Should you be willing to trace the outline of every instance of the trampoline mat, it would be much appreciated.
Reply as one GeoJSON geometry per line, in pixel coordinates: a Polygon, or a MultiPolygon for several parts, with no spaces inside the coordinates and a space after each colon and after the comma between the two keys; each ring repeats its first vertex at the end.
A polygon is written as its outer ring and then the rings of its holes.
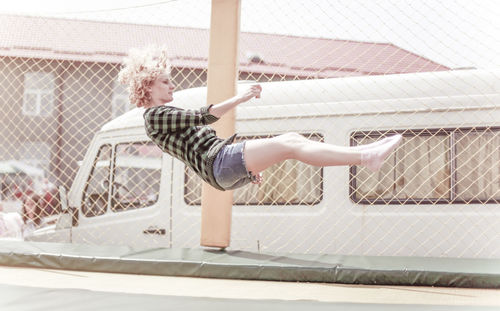
{"type": "Polygon", "coordinates": [[[301,254],[269,254],[240,251],[216,251],[201,249],[167,249],[161,248],[137,251],[127,247],[113,246],[82,245],[54,243],[1,241],[0,246],[0,265],[52,269],[63,269],[100,272],[129,273],[153,275],[277,281],[334,283],[376,285],[431,286],[481,288],[500,288],[500,259],[437,258],[357,256],[301,254]]]}

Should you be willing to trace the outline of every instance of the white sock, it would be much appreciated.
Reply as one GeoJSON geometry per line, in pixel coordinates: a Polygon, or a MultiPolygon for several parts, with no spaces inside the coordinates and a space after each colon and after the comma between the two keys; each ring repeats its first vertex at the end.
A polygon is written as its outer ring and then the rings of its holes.
{"type": "Polygon", "coordinates": [[[380,140],[376,141],[372,143],[354,146],[350,148],[352,148],[357,151],[361,151],[371,149],[379,146],[389,142],[390,140],[396,138],[394,137],[398,135],[394,135],[392,136],[386,137],[380,140]]]}
{"type": "Polygon", "coordinates": [[[376,147],[365,150],[361,155],[361,165],[365,166],[370,170],[374,172],[378,171],[381,167],[387,157],[400,143],[402,139],[401,135],[397,134],[388,138],[387,142],[376,147]]]}

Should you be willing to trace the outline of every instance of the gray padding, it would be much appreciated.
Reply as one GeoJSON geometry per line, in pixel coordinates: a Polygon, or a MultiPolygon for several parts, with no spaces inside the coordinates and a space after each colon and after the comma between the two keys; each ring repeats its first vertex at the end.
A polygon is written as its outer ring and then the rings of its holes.
{"type": "Polygon", "coordinates": [[[378,285],[436,286],[482,288],[500,288],[500,260],[496,259],[423,258],[415,257],[392,257],[292,254],[268,254],[239,251],[225,251],[202,249],[166,249],[162,248],[136,252],[127,247],[65,244],[33,242],[0,241],[0,265],[26,267],[137,274],[256,280],[291,281],[378,285]]]}

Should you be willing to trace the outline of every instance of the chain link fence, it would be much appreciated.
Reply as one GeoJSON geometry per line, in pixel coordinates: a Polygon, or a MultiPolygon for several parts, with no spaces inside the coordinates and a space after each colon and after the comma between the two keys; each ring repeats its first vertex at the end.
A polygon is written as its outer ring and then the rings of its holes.
{"type": "MultiPolygon", "coordinates": [[[[261,99],[238,109],[237,130],[240,140],[270,137],[292,131],[313,140],[340,145],[358,146],[398,132],[404,136],[403,142],[377,174],[358,167],[312,167],[290,160],[264,171],[264,184],[250,185],[234,192],[231,248],[254,251],[406,256],[500,258],[500,194],[499,27],[495,1],[468,2],[404,1],[254,1],[242,0],[239,52],[239,81],[265,83],[261,99]]],[[[163,1],[137,6],[66,12],[55,10],[49,15],[0,14],[0,102],[2,106],[0,150],[1,202],[0,234],[2,238],[128,246],[140,249],[158,247],[199,248],[201,181],[180,162],[165,155],[147,139],[143,129],[141,112],[131,107],[125,87],[116,82],[120,66],[129,49],[154,44],[167,46],[176,90],[173,104],[191,108],[204,106],[208,58],[210,1],[163,1]],[[59,187],[69,190],[69,210],[59,201],[59,187]]]]}

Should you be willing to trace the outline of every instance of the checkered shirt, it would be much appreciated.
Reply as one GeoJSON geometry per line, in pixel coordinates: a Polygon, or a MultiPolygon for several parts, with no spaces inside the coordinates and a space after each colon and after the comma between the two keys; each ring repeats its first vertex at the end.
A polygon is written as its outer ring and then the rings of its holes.
{"type": "Polygon", "coordinates": [[[218,120],[218,118],[208,112],[211,106],[206,106],[196,110],[186,110],[170,106],[159,106],[148,108],[144,113],[145,125],[147,136],[164,152],[182,161],[207,183],[220,190],[225,190],[217,184],[213,172],[213,163],[219,150],[225,145],[233,142],[236,134],[225,140],[216,136],[216,132],[208,125],[218,120]]]}

